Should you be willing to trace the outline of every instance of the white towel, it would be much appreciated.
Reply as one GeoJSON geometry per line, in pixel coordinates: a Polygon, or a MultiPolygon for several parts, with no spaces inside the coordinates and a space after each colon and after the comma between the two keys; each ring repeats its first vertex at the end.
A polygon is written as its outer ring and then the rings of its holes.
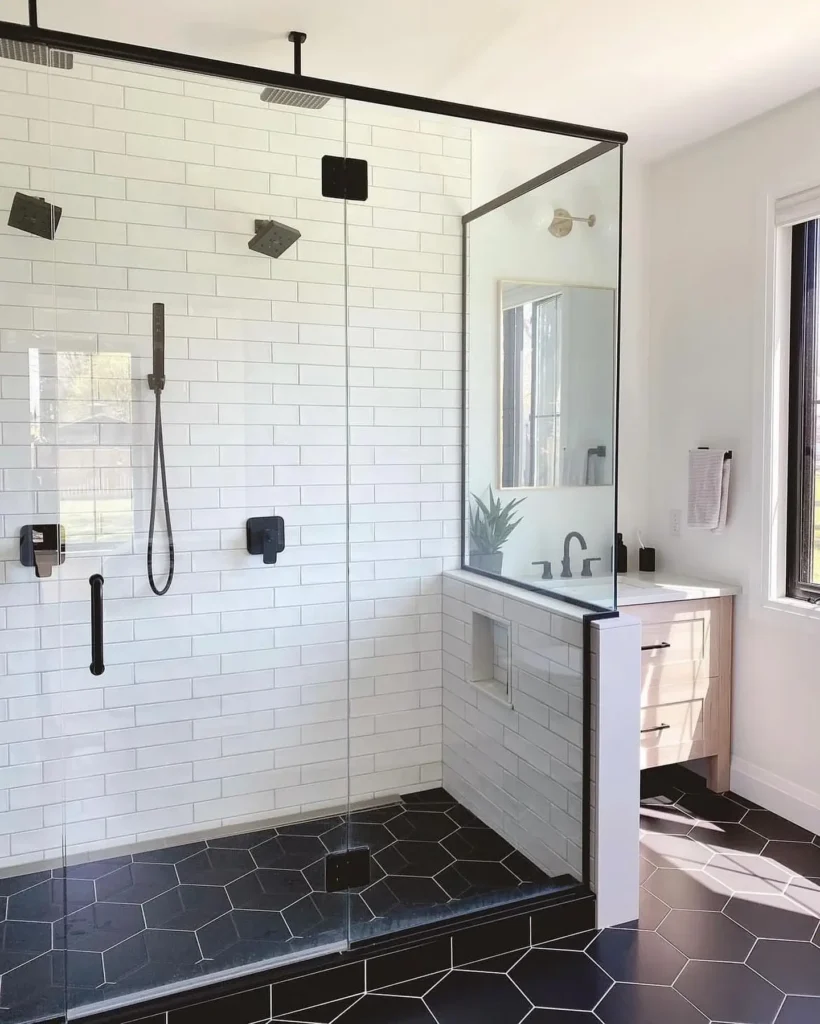
{"type": "Polygon", "coordinates": [[[697,449],[689,452],[689,486],[687,523],[690,528],[718,531],[725,525],[728,505],[728,488],[730,475],[731,461],[728,450],[712,449],[697,449]]]}

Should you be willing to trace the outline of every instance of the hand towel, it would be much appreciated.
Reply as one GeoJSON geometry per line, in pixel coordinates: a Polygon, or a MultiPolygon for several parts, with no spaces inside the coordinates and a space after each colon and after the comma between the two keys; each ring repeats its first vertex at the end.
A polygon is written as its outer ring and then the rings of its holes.
{"type": "Polygon", "coordinates": [[[721,527],[721,512],[723,507],[723,522],[725,525],[724,488],[724,479],[726,483],[726,492],[728,496],[728,474],[724,467],[729,464],[728,451],[717,449],[697,449],[689,452],[689,483],[687,525],[691,528],[716,530],[721,527]]]}

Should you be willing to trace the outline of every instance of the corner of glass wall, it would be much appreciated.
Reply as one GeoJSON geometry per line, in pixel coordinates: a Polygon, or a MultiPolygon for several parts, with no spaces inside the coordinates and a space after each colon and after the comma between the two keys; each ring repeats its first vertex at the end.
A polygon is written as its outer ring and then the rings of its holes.
{"type": "Polygon", "coordinates": [[[574,603],[607,609],[617,607],[618,541],[616,537],[618,342],[621,209],[621,146],[602,143],[583,146],[552,168],[473,209],[464,219],[465,385],[464,566],[574,603]]]}

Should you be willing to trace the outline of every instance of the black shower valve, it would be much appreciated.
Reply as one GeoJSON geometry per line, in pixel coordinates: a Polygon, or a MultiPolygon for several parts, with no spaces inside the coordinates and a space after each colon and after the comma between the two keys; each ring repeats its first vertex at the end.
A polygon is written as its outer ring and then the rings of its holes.
{"type": "Polygon", "coordinates": [[[65,562],[65,530],[60,524],[37,524],[20,527],[20,562],[25,567],[33,567],[37,578],[51,578],[53,568],[65,562]]]}
{"type": "Polygon", "coordinates": [[[257,517],[248,519],[246,525],[247,549],[250,554],[257,555],[262,554],[264,564],[275,564],[277,560],[277,555],[285,549],[285,530],[284,519],[280,516],[270,516],[268,517],[257,517]]]}

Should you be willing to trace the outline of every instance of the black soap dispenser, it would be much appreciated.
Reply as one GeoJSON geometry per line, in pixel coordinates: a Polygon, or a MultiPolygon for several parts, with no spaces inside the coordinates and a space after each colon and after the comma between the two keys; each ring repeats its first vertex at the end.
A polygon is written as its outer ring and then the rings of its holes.
{"type": "Polygon", "coordinates": [[[624,574],[628,571],[627,567],[628,559],[628,550],[624,543],[622,534],[620,532],[616,534],[616,544],[613,553],[612,563],[614,571],[618,574],[624,574]]]}

